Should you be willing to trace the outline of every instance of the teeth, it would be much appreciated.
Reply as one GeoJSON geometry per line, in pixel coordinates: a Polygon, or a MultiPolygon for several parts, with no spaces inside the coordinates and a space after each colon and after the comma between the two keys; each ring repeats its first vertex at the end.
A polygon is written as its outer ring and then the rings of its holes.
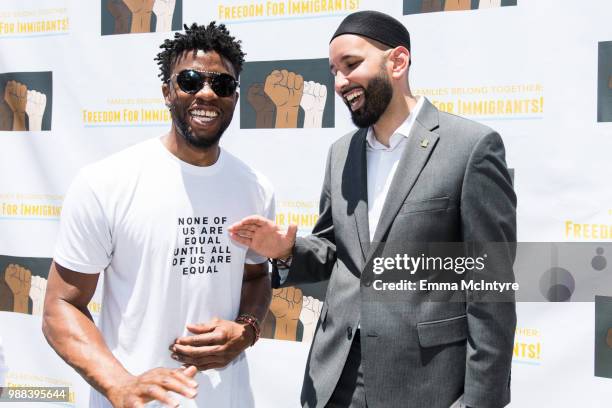
{"type": "Polygon", "coordinates": [[[346,100],[349,102],[350,102],[363,94],[363,91],[359,90],[356,91],[351,93],[345,96],[346,100]]]}
{"type": "Polygon", "coordinates": [[[192,116],[196,116],[207,117],[213,118],[218,116],[218,113],[214,111],[200,110],[193,110],[190,112],[192,116]]]}

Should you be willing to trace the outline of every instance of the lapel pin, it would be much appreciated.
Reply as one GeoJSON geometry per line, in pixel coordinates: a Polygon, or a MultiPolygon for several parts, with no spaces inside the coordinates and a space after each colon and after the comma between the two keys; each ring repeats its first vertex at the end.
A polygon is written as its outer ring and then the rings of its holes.
{"type": "Polygon", "coordinates": [[[423,139],[420,144],[421,147],[423,148],[427,148],[429,144],[429,140],[427,139],[423,139]]]}

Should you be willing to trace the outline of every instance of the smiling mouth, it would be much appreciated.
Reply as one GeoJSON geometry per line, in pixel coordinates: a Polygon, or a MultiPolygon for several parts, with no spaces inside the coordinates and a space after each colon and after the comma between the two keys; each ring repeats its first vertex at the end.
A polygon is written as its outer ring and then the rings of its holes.
{"type": "Polygon", "coordinates": [[[365,97],[363,88],[355,88],[343,94],[343,98],[352,111],[355,111],[363,106],[365,97]]]}
{"type": "Polygon", "coordinates": [[[214,110],[206,109],[193,109],[188,112],[191,117],[192,121],[199,125],[204,126],[210,125],[212,123],[219,117],[219,112],[214,110]]]}

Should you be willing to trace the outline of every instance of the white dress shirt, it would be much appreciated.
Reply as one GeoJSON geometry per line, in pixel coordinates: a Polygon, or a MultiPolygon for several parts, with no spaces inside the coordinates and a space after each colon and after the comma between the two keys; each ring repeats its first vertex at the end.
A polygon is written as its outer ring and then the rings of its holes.
{"type": "Polygon", "coordinates": [[[377,227],[383,206],[386,200],[387,195],[401,157],[406,145],[411,130],[424,102],[424,97],[419,97],[416,106],[404,122],[398,128],[390,138],[388,147],[379,142],[376,138],[372,127],[368,128],[366,149],[367,171],[368,211],[369,230],[370,241],[372,241],[377,227]]]}

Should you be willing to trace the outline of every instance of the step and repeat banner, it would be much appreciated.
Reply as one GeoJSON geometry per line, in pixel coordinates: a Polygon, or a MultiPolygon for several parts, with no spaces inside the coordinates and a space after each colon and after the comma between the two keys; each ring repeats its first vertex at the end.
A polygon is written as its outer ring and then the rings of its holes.
{"type": "MultiPolygon", "coordinates": [[[[65,191],[79,168],[146,139],[158,137],[169,130],[170,116],[163,101],[155,56],[161,43],[186,24],[222,21],[243,44],[247,59],[240,81],[240,98],[234,119],[222,139],[222,146],[267,176],[276,188],[278,224],[297,223],[301,234],[308,234],[318,218],[318,201],[329,144],[353,128],[346,105],[335,94],[327,60],[329,37],[346,14],[372,8],[392,15],[404,22],[412,37],[411,85],[415,94],[425,96],[440,109],[481,122],[499,131],[504,140],[518,198],[518,235],[521,242],[590,242],[591,248],[569,257],[560,246],[544,250],[554,267],[530,270],[541,289],[532,301],[519,303],[512,378],[512,407],[609,407],[612,400],[612,286],[600,285],[577,301],[571,298],[587,281],[612,275],[612,247],[603,243],[612,241],[612,24],[612,3],[604,0],[179,0],[3,0],[0,5],[0,380],[6,385],[56,386],[69,387],[69,402],[58,405],[87,407],[90,387],[48,347],[41,333],[41,310],[65,191]],[[303,77],[292,85],[282,82],[284,74],[303,77]]],[[[304,366],[326,290],[324,283],[275,290],[269,314],[262,326],[265,338],[247,352],[252,389],[257,407],[298,407],[304,366]]],[[[96,320],[101,308],[101,283],[89,308],[96,320]]]]}

